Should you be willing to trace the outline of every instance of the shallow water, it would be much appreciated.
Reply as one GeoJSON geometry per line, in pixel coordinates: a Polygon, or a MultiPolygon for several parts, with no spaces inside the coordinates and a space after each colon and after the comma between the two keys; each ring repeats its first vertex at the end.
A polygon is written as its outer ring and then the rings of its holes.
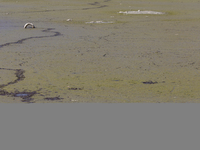
{"type": "Polygon", "coordinates": [[[199,55],[200,46],[199,41],[200,22],[199,17],[199,2],[194,0],[172,1],[138,1],[102,0],[100,1],[84,0],[62,1],[64,0],[52,1],[39,0],[33,1],[20,1],[9,0],[5,1],[1,1],[2,6],[0,10],[0,32],[2,36],[0,38],[0,95],[1,102],[25,102],[32,103],[37,102],[41,103],[58,102],[106,102],[110,103],[121,102],[199,102],[200,98],[199,69],[200,62],[199,55]],[[145,14],[138,15],[131,14],[127,15],[118,13],[121,11],[139,11],[152,11],[166,13],[161,15],[145,14]],[[31,22],[37,27],[34,29],[24,29],[23,27],[26,22],[31,22]],[[31,93],[30,95],[26,97],[27,93],[31,93]]]}

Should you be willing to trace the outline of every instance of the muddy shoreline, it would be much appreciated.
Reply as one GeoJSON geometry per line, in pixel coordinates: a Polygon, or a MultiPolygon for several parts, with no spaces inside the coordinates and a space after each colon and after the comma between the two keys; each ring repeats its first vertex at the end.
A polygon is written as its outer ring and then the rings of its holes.
{"type": "Polygon", "coordinates": [[[117,1],[81,1],[79,0],[66,2],[61,0],[54,2],[48,2],[44,0],[18,2],[10,0],[2,3],[2,8],[0,12],[1,19],[0,56],[0,102],[9,103],[72,103],[76,102],[115,103],[130,103],[134,102],[141,103],[147,102],[152,103],[161,103],[171,102],[175,103],[200,102],[200,96],[199,92],[200,88],[199,80],[200,66],[199,54],[200,48],[199,40],[200,22],[198,15],[199,4],[198,1],[190,1],[186,0],[182,3],[178,2],[152,1],[151,3],[136,1],[127,1],[123,2],[117,1]],[[119,14],[120,11],[129,11],[131,10],[148,10],[166,13],[161,15],[135,15],[119,14]],[[23,27],[26,22],[32,22],[37,27],[33,29],[24,29],[23,27]]]}

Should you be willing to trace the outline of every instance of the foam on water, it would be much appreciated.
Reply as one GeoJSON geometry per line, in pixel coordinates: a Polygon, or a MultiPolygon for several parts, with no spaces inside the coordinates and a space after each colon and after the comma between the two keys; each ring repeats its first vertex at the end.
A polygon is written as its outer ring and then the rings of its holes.
{"type": "Polygon", "coordinates": [[[111,21],[106,21],[108,22],[102,21],[89,21],[91,22],[86,22],[87,24],[90,23],[90,24],[93,23],[99,24],[106,23],[114,23],[111,21]]]}
{"type": "Polygon", "coordinates": [[[163,12],[149,11],[143,11],[137,10],[139,11],[126,11],[122,12],[124,11],[119,11],[119,13],[126,14],[160,14],[158,15],[163,14],[165,14],[163,12]]]}

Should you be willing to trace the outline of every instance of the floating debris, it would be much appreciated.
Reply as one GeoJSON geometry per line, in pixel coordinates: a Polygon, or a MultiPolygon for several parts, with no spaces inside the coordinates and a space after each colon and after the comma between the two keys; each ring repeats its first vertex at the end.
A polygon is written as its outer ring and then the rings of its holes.
{"type": "Polygon", "coordinates": [[[72,21],[72,19],[68,19],[65,21],[69,21],[67,22],[72,21]]]}
{"type": "Polygon", "coordinates": [[[24,26],[24,28],[28,28],[26,27],[31,26],[33,28],[34,28],[36,27],[32,24],[34,23],[26,23],[24,26]]]}
{"type": "Polygon", "coordinates": [[[74,99],[70,100],[73,102],[77,102],[79,100],[72,100],[74,99]]]}
{"type": "Polygon", "coordinates": [[[111,21],[106,22],[104,21],[91,21],[89,22],[84,22],[87,24],[101,24],[110,23],[114,23],[111,21]]]}
{"type": "Polygon", "coordinates": [[[119,11],[119,13],[124,14],[166,14],[162,12],[150,11],[143,11],[137,10],[139,11],[126,11],[122,12],[124,11],[119,11]]]}

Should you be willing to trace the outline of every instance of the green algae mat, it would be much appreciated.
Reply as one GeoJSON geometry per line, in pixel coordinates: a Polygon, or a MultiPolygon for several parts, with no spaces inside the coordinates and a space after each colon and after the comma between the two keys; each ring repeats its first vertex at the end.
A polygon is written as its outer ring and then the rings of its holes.
{"type": "Polygon", "coordinates": [[[5,103],[74,103],[82,102],[99,103],[199,103],[200,101],[200,44],[199,40],[200,26],[199,12],[200,4],[197,0],[169,1],[159,0],[147,1],[137,1],[101,0],[97,1],[89,0],[71,0],[67,1],[61,0],[37,0],[33,1],[27,0],[0,0],[1,4],[0,11],[0,102],[5,103]],[[36,28],[28,28],[24,29],[24,25],[29,22],[33,23],[36,28]],[[136,14],[119,12],[137,12],[136,14]],[[157,12],[152,14],[148,12],[157,12]]]}

